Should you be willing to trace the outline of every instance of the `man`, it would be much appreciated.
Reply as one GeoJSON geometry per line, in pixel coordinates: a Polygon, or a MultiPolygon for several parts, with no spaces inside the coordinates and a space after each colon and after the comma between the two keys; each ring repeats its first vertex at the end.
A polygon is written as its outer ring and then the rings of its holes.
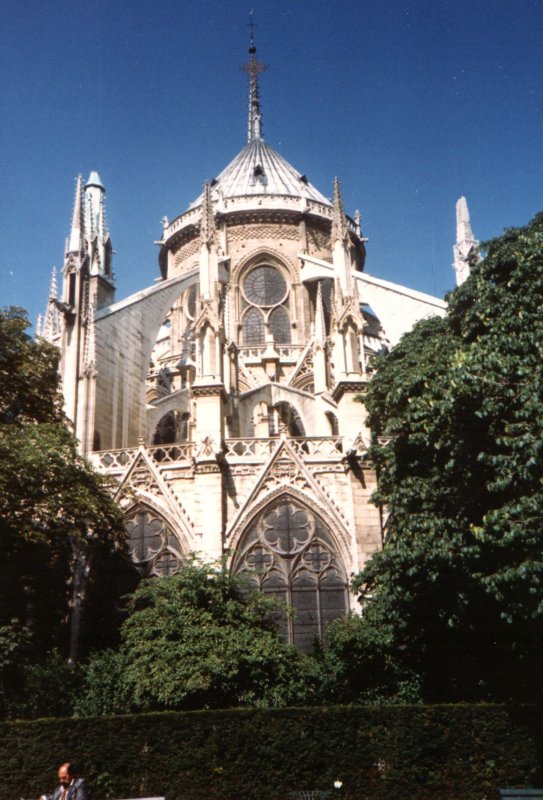
{"type": "Polygon", "coordinates": [[[39,800],[87,800],[87,796],[86,792],[84,778],[76,778],[75,766],[68,762],[61,765],[58,770],[59,786],[50,794],[41,796],[39,800]]]}

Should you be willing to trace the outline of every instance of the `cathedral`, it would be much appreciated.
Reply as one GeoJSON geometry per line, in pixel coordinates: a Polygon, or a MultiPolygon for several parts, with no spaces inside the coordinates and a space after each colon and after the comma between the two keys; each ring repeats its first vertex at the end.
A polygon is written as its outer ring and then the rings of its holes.
{"type": "MultiPolygon", "coordinates": [[[[240,152],[188,207],[173,220],[163,219],[159,256],[160,278],[130,297],[116,300],[112,264],[112,246],[105,214],[105,188],[97,171],[78,179],[59,292],[53,275],[48,307],[37,333],[60,348],[65,409],[83,453],[97,469],[113,478],[126,513],[129,552],[143,577],[173,575],[190,555],[225,561],[234,573],[243,573],[262,591],[286,601],[294,611],[283,619],[283,638],[307,650],[328,621],[347,613],[353,602],[348,585],[372,552],[383,545],[383,519],[370,499],[376,483],[372,465],[364,458],[369,439],[361,397],[372,375],[374,356],[387,350],[420,318],[446,313],[444,301],[365,273],[366,244],[358,211],[351,216],[344,211],[339,180],[335,180],[331,200],[263,139],[259,78],[260,67],[252,33],[247,70],[249,89],[247,142],[240,152]]],[[[454,250],[457,281],[464,280],[474,243],[464,199],[457,206],[458,240],[454,250]]]]}

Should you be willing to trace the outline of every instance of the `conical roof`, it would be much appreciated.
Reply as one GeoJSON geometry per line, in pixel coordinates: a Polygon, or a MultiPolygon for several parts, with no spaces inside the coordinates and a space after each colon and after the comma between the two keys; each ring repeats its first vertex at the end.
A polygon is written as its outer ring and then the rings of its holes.
{"type": "Polygon", "coordinates": [[[94,186],[104,190],[105,192],[105,188],[97,171],[91,171],[87,182],[85,185],[85,189],[89,187],[94,186]]]}
{"type": "MultiPolygon", "coordinates": [[[[330,201],[323,195],[300,173],[275,150],[261,138],[253,138],[211,183],[213,201],[220,198],[227,199],[250,195],[285,196],[299,198],[303,197],[330,206],[330,201]]],[[[190,206],[193,207],[200,205],[202,201],[202,195],[190,206]]]]}
{"type": "MultiPolygon", "coordinates": [[[[248,142],[238,154],[210,184],[212,202],[221,211],[247,210],[253,207],[261,210],[266,208],[281,209],[299,208],[298,201],[311,207],[311,212],[329,217],[332,206],[330,200],[325,196],[263,139],[258,75],[267,68],[257,60],[253,26],[251,17],[251,34],[249,52],[249,63],[244,69],[249,77],[248,142]],[[228,202],[236,199],[235,203],[228,202]]],[[[183,225],[192,223],[192,215],[203,204],[203,194],[200,194],[185,213],[164,228],[166,237],[180,230],[183,225]]]]}

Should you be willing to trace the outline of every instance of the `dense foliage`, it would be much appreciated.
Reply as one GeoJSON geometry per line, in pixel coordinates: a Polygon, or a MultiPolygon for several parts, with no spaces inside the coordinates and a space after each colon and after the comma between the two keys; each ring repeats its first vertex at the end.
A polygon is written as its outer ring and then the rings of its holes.
{"type": "Polygon", "coordinates": [[[73,569],[77,559],[91,569],[86,594],[88,602],[81,624],[78,648],[83,649],[111,642],[113,634],[111,621],[122,578],[122,557],[115,546],[124,536],[122,514],[113,502],[104,482],[77,453],[76,440],[69,431],[63,414],[58,375],[58,350],[43,341],[35,341],[25,333],[28,322],[22,309],[0,310],[0,714],[5,712],[25,694],[26,670],[45,661],[56,647],[67,654],[70,631],[73,569]]]}
{"type": "Polygon", "coordinates": [[[25,335],[26,320],[19,310],[4,311],[0,315],[0,714],[30,716],[73,712],[80,716],[149,711],[329,703],[480,702],[527,702],[543,700],[540,677],[543,666],[543,314],[543,218],[541,214],[526,228],[512,229],[487,245],[487,257],[472,266],[471,278],[450,296],[447,316],[421,321],[380,364],[365,397],[373,439],[369,455],[379,472],[376,500],[388,515],[385,548],[373,556],[353,584],[362,602],[362,613],[333,622],[314,659],[281,642],[276,633],[277,607],[224,570],[193,562],[171,578],[143,583],[130,598],[118,647],[113,624],[119,595],[134,587],[120,552],[112,546],[122,538],[122,517],[103,482],[77,454],[76,442],[66,426],[58,390],[56,349],[25,335]],[[82,632],[83,652],[96,651],[79,671],[65,668],[75,564],[78,558],[92,567],[82,632]]]}
{"type": "Polygon", "coordinates": [[[507,230],[503,236],[486,244],[487,256],[473,267],[470,279],[450,296],[447,317],[423,321],[381,362],[365,398],[373,435],[372,455],[380,475],[377,500],[389,512],[385,549],[374,556],[355,582],[364,605],[363,636],[379,632],[389,694],[396,692],[398,675],[418,686],[423,700],[533,700],[541,695],[543,631],[543,314],[543,214],[525,228],[507,230]]]}
{"type": "Polygon", "coordinates": [[[498,787],[540,785],[543,742],[542,709],[481,706],[389,707],[330,707],[319,709],[243,709],[153,714],[96,719],[46,720],[0,724],[0,796],[5,797],[36,797],[55,783],[55,766],[65,758],[74,759],[94,790],[93,799],[162,795],[171,800],[236,800],[240,797],[285,800],[291,791],[310,790],[331,791],[330,800],[395,800],[399,797],[415,797],[419,800],[499,800],[498,787]],[[335,780],[342,781],[341,789],[334,789],[335,780]],[[13,769],[16,764],[24,764],[24,769],[13,769]]]}
{"type": "Polygon", "coordinates": [[[240,705],[282,706],[311,700],[315,689],[314,665],[312,661],[293,647],[282,642],[276,633],[278,607],[260,593],[249,590],[242,579],[232,576],[228,570],[194,562],[183,567],[177,575],[144,582],[129,599],[128,616],[122,627],[122,646],[118,652],[106,651],[92,658],[86,672],[86,687],[77,706],[78,714],[100,714],[132,710],[145,711],[153,710],[230,707],[240,705]]]}

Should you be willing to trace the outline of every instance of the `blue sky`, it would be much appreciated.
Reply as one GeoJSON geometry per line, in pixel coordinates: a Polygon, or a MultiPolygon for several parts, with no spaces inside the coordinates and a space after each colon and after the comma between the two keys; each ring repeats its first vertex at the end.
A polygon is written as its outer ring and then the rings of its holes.
{"type": "Polygon", "coordinates": [[[331,195],[334,175],[340,178],[346,211],[361,209],[364,233],[368,238],[367,272],[440,296],[453,287],[452,252],[455,230],[455,202],[462,193],[468,200],[475,234],[480,240],[499,235],[505,226],[525,224],[543,205],[543,0],[359,0],[92,0],[2,0],[0,42],[0,304],[26,306],[33,322],[46,303],[51,266],[61,267],[71,213],[76,174],[98,170],[107,189],[107,210],[114,250],[118,300],[152,283],[158,275],[156,239],[160,238],[162,216],[175,217],[200,193],[204,181],[218,174],[246,143],[247,79],[239,68],[247,59],[249,12],[254,9],[258,57],[270,67],[260,80],[265,139],[325,194],[331,195]]]}

